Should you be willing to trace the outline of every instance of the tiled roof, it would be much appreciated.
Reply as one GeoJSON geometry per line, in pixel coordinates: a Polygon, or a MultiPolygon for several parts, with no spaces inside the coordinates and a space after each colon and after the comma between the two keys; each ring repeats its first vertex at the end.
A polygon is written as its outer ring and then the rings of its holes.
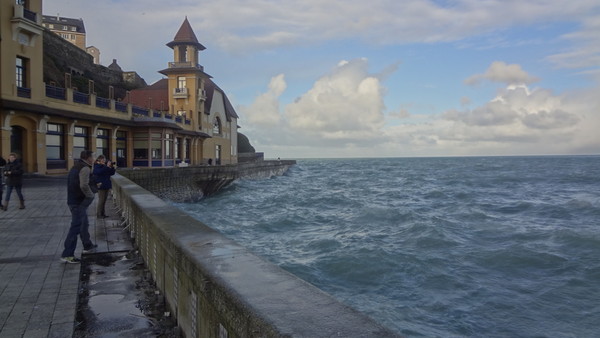
{"type": "Polygon", "coordinates": [[[158,110],[169,110],[168,103],[169,105],[168,79],[162,79],[149,86],[130,91],[129,98],[129,102],[136,106],[147,108],[152,108],[158,110]]]}
{"type": "MultiPolygon", "coordinates": [[[[139,107],[150,108],[150,102],[152,102],[152,108],[157,110],[161,109],[161,101],[163,109],[168,110],[168,99],[169,95],[168,86],[168,79],[162,79],[149,86],[130,91],[129,102],[139,107]]],[[[228,122],[233,118],[239,118],[236,112],[224,91],[210,79],[207,79],[204,86],[206,93],[205,110],[206,114],[210,112],[215,90],[221,91],[224,101],[225,112],[228,122]]]]}
{"type": "Polygon", "coordinates": [[[193,45],[197,46],[199,50],[207,49],[203,45],[199,43],[193,30],[187,18],[187,16],[176,34],[173,41],[170,42],[166,45],[172,48],[176,45],[182,44],[189,45],[193,45]]]}

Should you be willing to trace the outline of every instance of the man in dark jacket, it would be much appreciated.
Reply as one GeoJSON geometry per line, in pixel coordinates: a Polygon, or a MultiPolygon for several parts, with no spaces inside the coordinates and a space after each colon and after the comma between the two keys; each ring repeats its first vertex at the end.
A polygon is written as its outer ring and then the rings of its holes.
{"type": "Polygon", "coordinates": [[[80,259],[73,256],[77,243],[77,236],[80,235],[84,248],[84,252],[94,249],[97,245],[91,242],[88,229],[89,225],[87,214],[87,209],[94,199],[95,186],[91,186],[95,183],[90,181],[92,164],[94,163],[95,158],[92,151],[86,150],[81,152],[80,158],[69,171],[67,185],[67,201],[72,217],[69,231],[64,243],[64,249],[60,259],[67,263],[80,263],[80,259]]]}
{"type": "Polygon", "coordinates": [[[112,185],[110,177],[115,174],[115,170],[113,165],[111,161],[106,161],[105,155],[99,155],[94,166],[93,171],[93,175],[98,185],[98,194],[97,213],[96,211],[97,218],[106,218],[105,209],[105,203],[107,199],[108,192],[112,187],[112,185]]]}
{"type": "Polygon", "coordinates": [[[0,201],[2,201],[3,190],[4,182],[4,177],[3,172],[5,164],[6,166],[6,161],[0,154],[0,201]]]}
{"type": "Polygon", "coordinates": [[[9,155],[9,160],[4,169],[4,175],[6,178],[7,191],[2,208],[5,212],[8,208],[8,205],[12,191],[16,190],[18,196],[20,201],[20,205],[19,209],[25,209],[24,198],[22,194],[22,183],[23,169],[21,163],[17,158],[17,156],[14,152],[9,155]]]}

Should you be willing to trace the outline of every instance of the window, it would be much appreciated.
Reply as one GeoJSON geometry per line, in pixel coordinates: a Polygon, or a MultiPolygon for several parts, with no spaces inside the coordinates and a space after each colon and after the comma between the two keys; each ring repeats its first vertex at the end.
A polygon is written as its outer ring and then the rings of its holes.
{"type": "Polygon", "coordinates": [[[127,151],[126,153],[127,145],[127,133],[124,131],[117,131],[116,136],[117,137],[116,142],[116,157],[117,155],[116,162],[118,167],[126,167],[127,165],[126,157],[127,151]]]}
{"type": "Polygon", "coordinates": [[[151,133],[151,149],[152,159],[162,159],[162,134],[160,133],[151,133]]]}
{"type": "Polygon", "coordinates": [[[75,126],[74,130],[73,145],[73,158],[76,159],[80,158],[81,152],[89,148],[88,143],[89,133],[87,127],[75,126]]]}
{"type": "Polygon", "coordinates": [[[17,57],[16,60],[16,83],[17,87],[26,88],[27,88],[26,76],[27,68],[27,59],[21,57],[17,57]]]}
{"type": "Polygon", "coordinates": [[[220,135],[221,133],[221,122],[219,117],[216,117],[213,126],[213,134],[220,135]]]}
{"type": "Polygon", "coordinates": [[[63,125],[57,124],[47,123],[46,146],[46,154],[47,160],[65,160],[64,151],[64,140],[63,125]]]}
{"type": "Polygon", "coordinates": [[[222,150],[221,145],[216,145],[215,152],[215,163],[216,165],[220,165],[221,163],[221,154],[222,150]]]}
{"type": "Polygon", "coordinates": [[[63,30],[68,30],[68,26],[63,26],[63,30]]]}
{"type": "Polygon", "coordinates": [[[181,46],[179,46],[179,62],[186,62],[188,61],[187,54],[187,46],[183,45],[181,46]]]}
{"type": "Polygon", "coordinates": [[[166,134],[165,137],[165,159],[173,159],[173,140],[174,142],[173,135],[171,134],[166,134]]]}
{"type": "Polygon", "coordinates": [[[175,147],[174,145],[175,154],[174,154],[176,159],[181,159],[183,154],[183,148],[182,150],[183,143],[182,138],[178,138],[175,138],[175,147]]]}
{"type": "Polygon", "coordinates": [[[134,133],[134,146],[133,144],[134,150],[134,159],[148,159],[148,133],[144,132],[142,133],[134,133]]]}
{"type": "Polygon", "coordinates": [[[188,139],[184,139],[184,159],[189,160],[190,158],[190,140],[188,139]]]}
{"type": "Polygon", "coordinates": [[[180,76],[177,78],[178,84],[177,88],[186,88],[186,77],[182,76],[180,76]]]}
{"type": "Polygon", "coordinates": [[[96,156],[103,154],[108,160],[110,158],[109,145],[109,135],[110,131],[107,129],[103,129],[99,128],[97,131],[96,148],[96,156]]]}
{"type": "Polygon", "coordinates": [[[74,32],[76,31],[76,27],[71,27],[71,31],[75,31],[74,32]]]}
{"type": "Polygon", "coordinates": [[[49,27],[50,29],[54,29],[54,25],[53,24],[49,24],[49,27]]]}

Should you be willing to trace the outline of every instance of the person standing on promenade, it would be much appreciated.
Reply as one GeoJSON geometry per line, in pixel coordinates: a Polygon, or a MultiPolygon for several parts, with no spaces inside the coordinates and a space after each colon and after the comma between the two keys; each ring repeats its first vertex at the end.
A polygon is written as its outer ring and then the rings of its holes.
{"type": "Polygon", "coordinates": [[[95,157],[92,151],[86,150],[81,152],[80,158],[69,171],[67,183],[67,202],[72,216],[71,221],[70,228],[64,243],[64,249],[61,256],[61,260],[67,263],[80,263],[80,259],[73,256],[77,243],[77,236],[80,236],[84,247],[84,251],[88,251],[93,249],[98,246],[91,242],[88,229],[89,225],[87,214],[87,209],[94,199],[94,191],[96,191],[95,181],[91,180],[92,172],[91,168],[94,162],[95,157]]]}
{"type": "Polygon", "coordinates": [[[0,154],[0,203],[2,200],[3,190],[4,182],[3,169],[7,162],[0,154]]]}
{"type": "Polygon", "coordinates": [[[22,181],[23,169],[21,163],[17,158],[17,156],[14,152],[9,155],[9,160],[5,167],[4,172],[4,176],[6,177],[6,181],[7,189],[6,194],[2,208],[5,212],[7,209],[11,194],[13,189],[16,190],[18,196],[20,200],[20,205],[19,209],[23,209],[25,208],[23,195],[21,190],[22,188],[22,181]]]}
{"type": "Polygon", "coordinates": [[[109,190],[112,188],[111,178],[109,177],[115,174],[115,169],[111,161],[106,161],[105,155],[99,155],[94,166],[93,173],[94,176],[98,185],[98,199],[97,210],[96,214],[97,218],[104,218],[108,217],[105,213],[105,203],[107,199],[109,190]]]}

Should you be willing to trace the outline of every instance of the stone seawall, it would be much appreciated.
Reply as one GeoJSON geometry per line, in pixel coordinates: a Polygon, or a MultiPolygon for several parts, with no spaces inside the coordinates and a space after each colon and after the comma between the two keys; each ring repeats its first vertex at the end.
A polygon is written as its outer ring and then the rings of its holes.
{"type": "Polygon", "coordinates": [[[185,337],[398,337],[396,333],[390,331],[368,317],[341,303],[319,289],[276,266],[256,256],[240,245],[167,203],[122,175],[116,174],[113,178],[113,189],[117,204],[148,268],[185,337]]]}
{"type": "Polygon", "coordinates": [[[292,160],[285,161],[262,161],[232,165],[165,168],[125,169],[119,169],[119,173],[161,198],[177,202],[195,201],[212,194],[236,180],[245,178],[252,179],[283,175],[296,162],[292,160]]]}

